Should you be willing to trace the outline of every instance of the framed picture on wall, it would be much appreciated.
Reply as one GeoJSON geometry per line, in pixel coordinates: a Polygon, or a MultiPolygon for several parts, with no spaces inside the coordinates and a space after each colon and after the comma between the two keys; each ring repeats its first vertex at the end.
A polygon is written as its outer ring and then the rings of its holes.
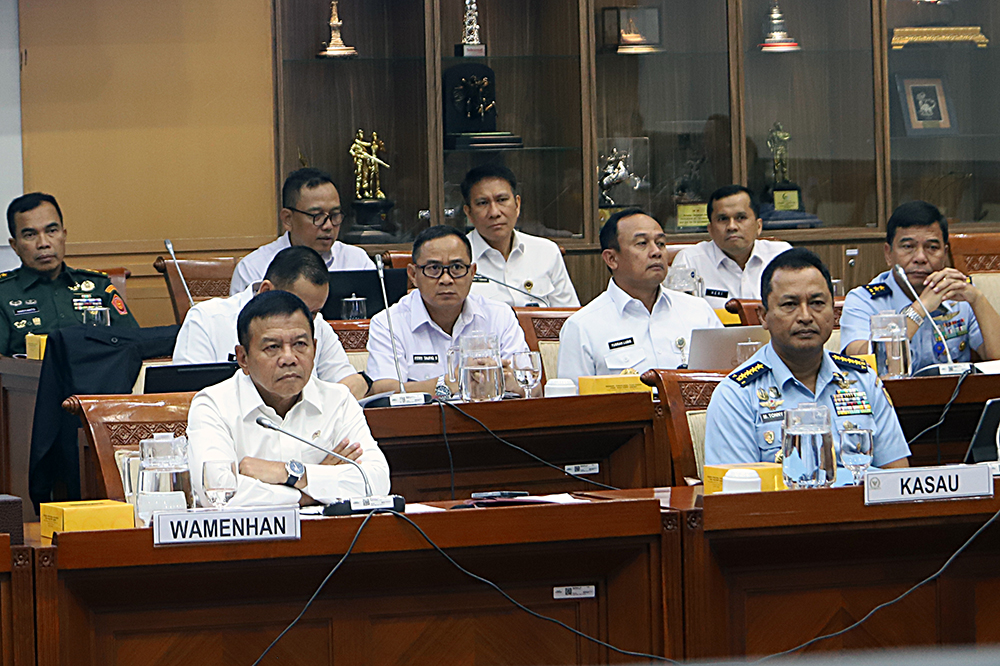
{"type": "Polygon", "coordinates": [[[900,99],[906,134],[913,137],[958,134],[958,126],[943,77],[922,77],[896,74],[896,84],[900,99]]]}

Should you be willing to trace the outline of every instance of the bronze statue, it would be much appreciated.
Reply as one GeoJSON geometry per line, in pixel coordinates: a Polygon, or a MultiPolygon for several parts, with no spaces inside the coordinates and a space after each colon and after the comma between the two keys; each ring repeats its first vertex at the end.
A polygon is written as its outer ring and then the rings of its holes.
{"type": "Polygon", "coordinates": [[[788,149],[787,145],[790,139],[790,134],[784,130],[782,124],[776,121],[768,133],[767,140],[768,147],[772,154],[773,161],[774,179],[776,183],[783,183],[788,182],[788,149]]]}

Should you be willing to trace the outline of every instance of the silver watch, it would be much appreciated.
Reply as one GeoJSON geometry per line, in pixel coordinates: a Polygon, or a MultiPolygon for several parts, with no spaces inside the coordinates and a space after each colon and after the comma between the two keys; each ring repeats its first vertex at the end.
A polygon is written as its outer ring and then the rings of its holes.
{"type": "Polygon", "coordinates": [[[916,310],[911,304],[901,311],[904,316],[914,322],[919,328],[922,324],[925,318],[919,313],[916,310]]]}
{"type": "Polygon", "coordinates": [[[452,397],[452,392],[445,381],[445,375],[440,375],[435,388],[435,396],[442,399],[447,399],[452,397]]]}

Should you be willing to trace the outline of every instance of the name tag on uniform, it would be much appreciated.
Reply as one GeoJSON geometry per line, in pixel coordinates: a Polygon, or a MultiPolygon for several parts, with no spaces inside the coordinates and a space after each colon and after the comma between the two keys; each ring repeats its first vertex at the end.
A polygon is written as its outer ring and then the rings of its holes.
{"type": "Polygon", "coordinates": [[[39,313],[38,307],[25,307],[21,308],[15,309],[14,314],[16,316],[39,313]]]}
{"type": "Polygon", "coordinates": [[[416,364],[420,363],[435,364],[439,362],[439,356],[435,354],[422,354],[424,355],[415,354],[413,357],[413,363],[416,364]]]}
{"type": "Polygon", "coordinates": [[[611,350],[617,349],[628,346],[634,345],[634,339],[631,337],[628,338],[609,342],[608,345],[611,350]]]}
{"type": "Polygon", "coordinates": [[[784,416],[784,410],[780,410],[778,411],[774,411],[762,413],[761,416],[762,422],[767,423],[782,421],[784,416]]]}
{"type": "Polygon", "coordinates": [[[729,294],[727,290],[706,289],[705,294],[708,297],[726,298],[729,294]]]}
{"type": "Polygon", "coordinates": [[[490,282],[490,281],[487,277],[478,275],[474,275],[473,278],[473,282],[476,283],[486,283],[490,282]]]}

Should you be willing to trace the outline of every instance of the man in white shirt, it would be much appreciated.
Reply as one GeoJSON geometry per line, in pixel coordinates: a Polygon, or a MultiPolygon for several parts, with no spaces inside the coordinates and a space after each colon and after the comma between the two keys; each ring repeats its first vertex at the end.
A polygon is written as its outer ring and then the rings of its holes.
{"type": "Polygon", "coordinates": [[[363,249],[336,241],[344,218],[338,190],[330,175],[318,169],[304,168],[291,173],[284,183],[282,190],[282,208],[279,215],[285,233],[276,240],[253,251],[238,263],[231,280],[230,295],[238,294],[251,284],[261,280],[274,255],[283,249],[294,246],[309,246],[321,255],[328,270],[366,270],[375,268],[373,262],[363,249]]]}
{"type": "Polygon", "coordinates": [[[500,165],[485,165],[469,170],[460,186],[465,203],[463,210],[474,229],[468,235],[477,272],[473,279],[472,293],[519,307],[531,304],[546,307],[579,307],[580,303],[558,246],[550,240],[526,234],[514,229],[520,214],[520,196],[516,194],[517,182],[512,170],[500,165]],[[505,283],[508,287],[491,280],[505,283]]]}
{"type": "Polygon", "coordinates": [[[722,327],[721,321],[705,300],[661,287],[666,271],[666,235],[657,221],[636,207],[614,213],[600,230],[602,256],[612,275],[607,290],[566,320],[561,330],[558,363],[558,377],[577,381],[580,376],[617,374],[629,369],[641,373],[651,368],[675,368],[685,363],[693,329],[722,327]]]}
{"type": "Polygon", "coordinates": [[[220,460],[238,463],[238,487],[230,506],[252,506],[323,503],[366,494],[363,477],[356,468],[288,436],[256,425],[256,418],[263,415],[292,432],[356,461],[365,471],[375,494],[387,494],[390,485],[388,464],[371,435],[361,409],[345,387],[320,380],[312,375],[315,346],[312,316],[307,306],[295,295],[281,291],[270,291],[254,297],[240,313],[236,324],[240,343],[236,350],[240,370],[232,378],[198,393],[192,400],[188,418],[189,460],[193,488],[207,506],[203,485],[203,462],[220,460]]]}
{"type": "Polygon", "coordinates": [[[223,362],[232,359],[238,344],[236,322],[238,314],[256,294],[277,290],[287,291],[299,297],[313,313],[316,342],[314,372],[323,381],[343,383],[357,399],[367,394],[368,384],[350,363],[337,334],[323,318],[320,312],[327,299],[329,288],[328,273],[321,256],[308,247],[297,246],[280,251],[270,263],[262,281],[251,285],[235,296],[211,299],[197,304],[189,310],[177,336],[172,360],[174,364],[190,364],[223,362]]]}
{"type": "Polygon", "coordinates": [[[701,242],[688,249],[681,250],[674,258],[670,269],[688,267],[696,269],[705,282],[705,298],[713,308],[722,309],[728,299],[760,299],[760,284],[763,271],[773,258],[792,247],[788,242],[758,239],[763,225],[759,217],[759,204],[751,191],[740,185],[728,185],[718,189],[708,198],[708,231],[712,240],[701,242]]]}
{"type": "MultiPolygon", "coordinates": [[[[458,385],[447,378],[447,352],[464,335],[474,333],[497,334],[502,359],[506,362],[515,352],[529,351],[523,333],[510,306],[469,293],[477,264],[472,263],[470,241],[455,228],[445,225],[436,225],[423,230],[414,241],[411,264],[407,268],[409,277],[417,287],[390,308],[400,369],[407,391],[447,395],[458,392],[458,385]]],[[[398,390],[398,382],[386,312],[382,310],[372,318],[369,332],[367,373],[374,380],[372,393],[398,390]]],[[[511,372],[505,371],[507,390],[521,392],[511,372]]]]}

